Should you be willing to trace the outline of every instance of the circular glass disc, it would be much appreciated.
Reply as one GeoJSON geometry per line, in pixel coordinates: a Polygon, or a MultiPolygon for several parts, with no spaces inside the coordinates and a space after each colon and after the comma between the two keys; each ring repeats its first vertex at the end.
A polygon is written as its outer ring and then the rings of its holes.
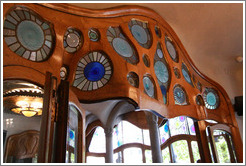
{"type": "Polygon", "coordinates": [[[211,92],[208,93],[206,99],[207,97],[207,102],[208,104],[213,106],[214,105],[216,104],[216,96],[211,92]]]}
{"type": "Polygon", "coordinates": [[[148,96],[153,97],[154,97],[154,86],[152,82],[149,77],[144,77],[143,80],[144,88],[146,92],[148,95],[148,96]]]}
{"type": "Polygon", "coordinates": [[[114,48],[116,51],[116,52],[122,56],[127,57],[131,57],[133,55],[133,51],[131,47],[128,42],[123,39],[119,38],[114,38],[112,43],[114,48]]]}
{"type": "Polygon", "coordinates": [[[91,62],[87,64],[84,70],[84,74],[86,78],[90,81],[97,81],[103,78],[104,74],[105,74],[105,70],[103,65],[101,63],[97,62],[91,62]]]}
{"type": "Polygon", "coordinates": [[[80,41],[79,36],[78,36],[74,33],[69,33],[67,36],[66,43],[67,41],[67,44],[71,47],[77,47],[78,46],[80,41]]]}
{"type": "Polygon", "coordinates": [[[32,21],[28,21],[27,20],[20,22],[20,23],[17,28],[17,35],[18,39],[23,46],[32,51],[37,50],[41,48],[44,42],[44,35],[43,31],[40,26],[36,23],[32,21]]]}
{"type": "Polygon", "coordinates": [[[174,89],[174,93],[175,99],[178,103],[183,104],[184,103],[186,99],[185,98],[185,94],[183,90],[181,89],[183,88],[177,87],[174,89]]]}
{"type": "Polygon", "coordinates": [[[169,77],[169,75],[168,70],[166,66],[163,62],[159,61],[157,61],[154,66],[156,77],[157,75],[158,80],[162,82],[162,83],[166,83],[168,81],[169,77]]]}
{"type": "Polygon", "coordinates": [[[170,55],[173,60],[176,59],[177,56],[175,48],[172,43],[168,40],[167,39],[166,46],[166,47],[170,55]]]}
{"type": "Polygon", "coordinates": [[[148,37],[146,36],[148,36],[146,32],[143,27],[142,27],[138,25],[134,25],[131,27],[131,31],[134,37],[139,43],[144,44],[148,42],[148,37]]]}

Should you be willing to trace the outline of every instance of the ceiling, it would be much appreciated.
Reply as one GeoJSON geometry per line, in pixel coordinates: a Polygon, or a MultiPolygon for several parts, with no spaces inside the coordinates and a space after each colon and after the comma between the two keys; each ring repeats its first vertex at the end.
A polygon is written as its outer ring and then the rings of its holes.
{"type": "Polygon", "coordinates": [[[243,56],[243,3],[74,3],[70,5],[73,5],[91,9],[102,9],[124,5],[139,5],[152,9],[162,16],[162,17],[174,30],[180,39],[194,63],[200,71],[220,84],[225,88],[231,99],[238,95],[242,95],[243,91],[243,64],[236,62],[235,58],[238,56],[243,56]]]}

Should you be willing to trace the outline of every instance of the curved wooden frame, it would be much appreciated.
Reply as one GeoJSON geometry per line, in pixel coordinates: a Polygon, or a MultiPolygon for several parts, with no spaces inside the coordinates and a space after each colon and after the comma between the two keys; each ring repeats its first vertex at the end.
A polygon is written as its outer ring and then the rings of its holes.
{"type": "MultiPolygon", "coordinates": [[[[4,79],[23,79],[32,80],[40,85],[44,85],[44,73],[51,72],[54,76],[58,78],[58,85],[60,82],[60,68],[64,65],[69,67],[68,83],[71,86],[74,79],[77,63],[81,57],[92,51],[102,50],[109,56],[112,61],[114,70],[110,80],[104,87],[91,92],[82,92],[78,89],[74,87],[69,87],[77,97],[79,102],[90,102],[102,100],[121,98],[128,98],[136,102],[140,110],[145,109],[153,110],[165,118],[172,118],[177,116],[184,115],[194,118],[198,120],[212,119],[222,123],[230,125],[232,129],[232,136],[239,162],[243,161],[242,139],[237,136],[240,134],[230,99],[225,91],[220,85],[203,74],[196,67],[176,34],[167,22],[152,10],[138,6],[124,6],[102,10],[93,10],[77,7],[67,4],[50,4],[46,3],[40,4],[36,4],[27,3],[21,5],[25,6],[38,13],[45,19],[53,24],[56,35],[56,44],[52,55],[47,61],[41,62],[33,62],[25,59],[17,55],[10,50],[5,42],[3,42],[3,62],[4,70],[3,75],[4,79]],[[154,54],[156,50],[156,46],[159,41],[165,47],[165,36],[170,37],[176,49],[179,59],[179,63],[173,63],[166,48],[163,51],[165,57],[168,62],[170,69],[176,68],[181,69],[183,61],[193,77],[202,84],[202,92],[188,84],[183,78],[177,79],[171,71],[171,81],[169,87],[169,91],[177,83],[184,87],[188,95],[189,105],[183,106],[175,105],[174,98],[172,93],[167,93],[168,104],[164,105],[160,88],[156,88],[156,99],[151,98],[144,93],[144,88],[140,79],[139,88],[132,87],[127,81],[126,76],[130,71],[134,71],[141,79],[147,73],[151,74],[156,84],[157,82],[153,66],[154,54]],[[130,40],[137,51],[139,56],[146,54],[150,57],[150,68],[146,68],[141,59],[137,65],[133,65],[120,58],[107,41],[106,33],[109,26],[120,26],[126,37],[130,40]],[[71,26],[80,29],[85,37],[91,27],[97,28],[101,35],[99,41],[93,42],[88,38],[84,37],[84,42],[81,49],[74,54],[70,54],[65,51],[63,47],[63,36],[66,29],[71,26]],[[133,37],[128,27],[128,22],[133,18],[148,22],[148,26],[153,40],[152,46],[148,49],[142,48],[133,37]],[[201,105],[197,105],[195,98],[198,95],[203,93],[206,87],[213,88],[217,90],[220,101],[220,106],[214,110],[210,110],[201,105]],[[155,35],[155,27],[158,26],[162,34],[160,38],[155,35]]],[[[21,4],[4,3],[3,12],[4,17],[13,6],[21,4]]]]}

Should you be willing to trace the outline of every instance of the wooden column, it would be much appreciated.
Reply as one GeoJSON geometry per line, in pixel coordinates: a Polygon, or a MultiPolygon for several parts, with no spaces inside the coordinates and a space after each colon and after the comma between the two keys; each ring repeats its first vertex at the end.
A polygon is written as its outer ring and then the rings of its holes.
{"type": "Polygon", "coordinates": [[[211,163],[212,161],[210,153],[209,148],[206,132],[206,126],[205,121],[198,121],[194,122],[196,134],[198,146],[199,147],[199,151],[201,159],[201,162],[204,163],[211,163]]]}
{"type": "Polygon", "coordinates": [[[69,82],[67,81],[61,80],[61,82],[58,88],[58,113],[56,129],[56,143],[55,162],[58,163],[65,163],[66,155],[66,146],[67,128],[68,117],[69,105],[68,99],[69,97],[69,82]]]}
{"type": "Polygon", "coordinates": [[[51,72],[47,72],[46,74],[44,90],[43,104],[43,108],[41,121],[40,134],[39,144],[38,153],[38,163],[46,163],[51,162],[53,138],[53,128],[55,111],[55,97],[53,92],[54,92],[56,85],[56,80],[54,76],[53,78],[51,72]]]}
{"type": "Polygon", "coordinates": [[[238,128],[233,126],[234,127],[231,127],[232,140],[236,153],[237,162],[242,163],[243,163],[244,156],[243,155],[243,145],[242,147],[243,143],[242,140],[240,136],[240,132],[238,128]]]}

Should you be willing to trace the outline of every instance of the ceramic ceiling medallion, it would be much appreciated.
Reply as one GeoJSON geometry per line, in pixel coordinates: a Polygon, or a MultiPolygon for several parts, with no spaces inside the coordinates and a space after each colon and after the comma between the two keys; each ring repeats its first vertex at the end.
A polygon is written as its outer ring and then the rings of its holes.
{"type": "Polygon", "coordinates": [[[169,67],[163,53],[162,48],[160,43],[158,43],[157,46],[154,58],[154,69],[156,77],[157,77],[158,83],[160,87],[162,93],[163,99],[164,104],[167,104],[167,93],[170,83],[171,79],[170,78],[170,74],[169,67]]]}
{"type": "Polygon", "coordinates": [[[29,60],[38,62],[47,60],[51,56],[55,41],[55,34],[52,25],[41,17],[35,12],[25,7],[18,6],[9,11],[5,18],[4,22],[3,35],[4,39],[9,48],[18,55],[24,58],[29,60]]]}
{"type": "Polygon", "coordinates": [[[147,48],[147,49],[151,47],[152,43],[152,37],[150,33],[150,31],[148,27],[148,23],[146,22],[135,19],[132,19],[129,23],[128,25],[131,32],[133,36],[139,44],[140,45],[145,48],[147,48]]]}
{"type": "Polygon", "coordinates": [[[108,41],[110,44],[119,55],[129,63],[136,65],[139,61],[139,58],[135,49],[130,43],[128,39],[124,36],[119,27],[109,27],[107,31],[107,37],[108,41]]]}
{"type": "Polygon", "coordinates": [[[82,57],[78,63],[77,68],[75,75],[75,80],[74,78],[73,86],[83,91],[90,91],[98,89],[102,87],[106,84],[107,84],[111,77],[113,71],[111,61],[106,54],[99,52],[94,51],[96,52],[91,52],[83,57],[82,57]]]}

